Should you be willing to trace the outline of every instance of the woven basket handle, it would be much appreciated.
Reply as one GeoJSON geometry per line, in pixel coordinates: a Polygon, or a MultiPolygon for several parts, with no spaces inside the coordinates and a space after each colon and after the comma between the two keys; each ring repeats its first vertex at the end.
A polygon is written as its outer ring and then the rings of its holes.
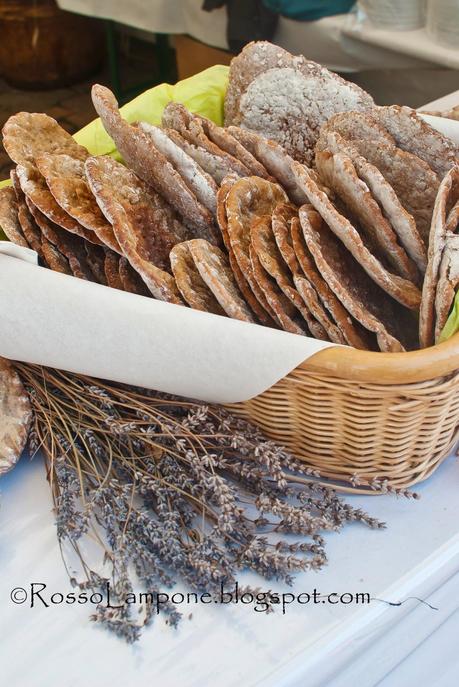
{"type": "Polygon", "coordinates": [[[324,373],[341,378],[350,379],[358,381],[385,384],[401,384],[421,382],[448,375],[459,369],[459,332],[448,340],[440,344],[425,349],[404,353],[387,353],[363,351],[348,347],[330,347],[317,352],[298,367],[311,372],[324,373]]]}

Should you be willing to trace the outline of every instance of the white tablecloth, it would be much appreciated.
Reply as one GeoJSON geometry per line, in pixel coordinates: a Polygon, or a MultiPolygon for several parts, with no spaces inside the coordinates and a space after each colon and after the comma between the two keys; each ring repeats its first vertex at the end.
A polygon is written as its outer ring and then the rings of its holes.
{"type": "MultiPolygon", "coordinates": [[[[421,56],[411,57],[398,50],[394,51],[344,36],[342,31],[349,21],[349,15],[340,15],[333,17],[327,17],[315,22],[300,22],[281,17],[274,41],[294,53],[300,53],[337,71],[355,71],[376,68],[392,69],[422,67],[432,64],[432,56],[425,57],[421,56]]],[[[57,0],[61,8],[95,17],[108,18],[120,23],[147,31],[172,34],[188,34],[203,42],[216,47],[227,49],[225,8],[208,12],[201,11],[202,0],[109,0],[57,0]]]]}
{"type": "MultiPolygon", "coordinates": [[[[243,606],[200,606],[187,609],[194,614],[191,622],[185,618],[176,631],[159,621],[146,631],[137,646],[129,646],[88,622],[89,609],[85,606],[31,607],[13,604],[8,597],[14,587],[28,588],[31,582],[45,583],[50,591],[66,593],[71,590],[60,556],[51,509],[51,496],[40,457],[30,463],[25,457],[18,467],[0,480],[2,496],[0,539],[0,660],[2,685],[31,687],[144,686],[157,684],[163,687],[305,687],[351,687],[374,687],[417,651],[420,660],[410,667],[409,679],[397,682],[405,687],[429,684],[452,687],[454,682],[425,681],[437,659],[429,648],[429,638],[457,613],[459,605],[459,462],[452,457],[419,489],[421,501],[409,501],[389,497],[347,497],[352,505],[359,506],[388,523],[388,529],[374,532],[355,524],[343,533],[326,535],[329,564],[323,571],[298,575],[293,591],[297,593],[315,588],[324,593],[365,591],[378,598],[393,602],[406,601],[398,608],[375,600],[369,606],[341,605],[290,606],[285,616],[278,612],[266,616],[243,606]],[[410,597],[420,597],[439,609],[434,610],[410,597]]],[[[449,662],[438,668],[437,679],[457,666],[457,657],[451,656],[458,635],[448,638],[449,662]]],[[[244,573],[239,582],[260,584],[258,578],[244,573]]],[[[270,587],[278,592],[289,591],[282,585],[271,581],[270,587]]]]}

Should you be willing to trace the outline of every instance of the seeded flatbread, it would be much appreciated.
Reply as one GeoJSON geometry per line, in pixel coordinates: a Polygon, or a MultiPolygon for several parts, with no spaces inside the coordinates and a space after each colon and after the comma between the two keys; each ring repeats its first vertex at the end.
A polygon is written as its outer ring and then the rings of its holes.
{"type": "Polygon", "coordinates": [[[186,231],[167,202],[132,171],[120,163],[107,156],[89,157],[85,164],[85,170],[89,185],[103,213],[113,227],[116,238],[125,256],[133,267],[140,275],[156,299],[182,304],[173,276],[168,273],[170,269],[169,254],[172,247],[186,237],[186,231]]]}
{"type": "Polygon", "coordinates": [[[120,276],[120,264],[121,256],[117,253],[114,252],[109,249],[105,249],[104,271],[108,287],[120,290],[124,290],[124,286],[120,276]]]}
{"type": "Polygon", "coordinates": [[[225,96],[225,125],[238,124],[240,120],[240,98],[254,78],[268,69],[275,67],[292,67],[296,58],[296,64],[300,60],[306,60],[301,56],[295,58],[289,52],[277,45],[264,41],[248,43],[240,53],[231,60],[229,77],[227,90],[225,96]]]}
{"type": "MultiPolygon", "coordinates": [[[[70,233],[53,223],[27,199],[27,205],[29,210],[42,234],[42,243],[44,238],[53,245],[61,255],[65,257],[68,262],[71,273],[78,278],[92,281],[94,276],[88,264],[86,252],[84,246],[85,242],[80,237],[70,233]]],[[[63,261],[60,261],[61,266],[64,266],[63,261]]]]}
{"type": "Polygon", "coordinates": [[[23,233],[18,217],[18,207],[16,193],[12,187],[0,188],[0,227],[3,231],[9,240],[17,245],[28,248],[29,245],[23,233]]]}
{"type": "Polygon", "coordinates": [[[309,330],[314,337],[324,340],[330,340],[336,343],[345,343],[339,331],[326,314],[313,287],[304,276],[298,273],[292,276],[280,254],[272,232],[271,216],[267,215],[253,221],[251,227],[251,243],[261,264],[268,274],[274,279],[281,290],[300,313],[307,325],[309,330]]]}
{"type": "Polygon", "coordinates": [[[169,128],[165,128],[164,130],[172,141],[199,164],[214,180],[219,185],[222,183],[224,178],[229,175],[234,173],[220,156],[210,152],[202,147],[192,142],[183,136],[176,130],[169,128]]]}
{"type": "Polygon", "coordinates": [[[16,195],[18,211],[18,219],[22,232],[29,247],[44,259],[42,248],[42,238],[41,233],[34,220],[30,212],[26,203],[26,198],[21,189],[17,175],[16,170],[12,170],[10,175],[16,195]]]}
{"type": "Polygon", "coordinates": [[[449,233],[446,237],[445,244],[442,255],[436,292],[435,307],[436,318],[435,327],[435,341],[437,341],[446,323],[459,286],[459,234],[449,233]]]}
{"type": "Polygon", "coordinates": [[[68,260],[55,246],[44,237],[41,240],[40,252],[48,267],[53,271],[68,275],[73,277],[73,273],[68,260]]]}
{"type": "Polygon", "coordinates": [[[270,306],[275,313],[278,320],[283,330],[292,333],[300,335],[308,335],[309,333],[304,324],[300,322],[295,309],[291,303],[280,289],[274,279],[264,270],[252,245],[249,245],[249,255],[251,262],[253,276],[264,294],[270,306]]]}
{"type": "Polygon", "coordinates": [[[205,130],[203,124],[203,119],[192,115],[181,103],[170,102],[164,109],[162,117],[162,126],[168,129],[174,129],[180,133],[182,137],[195,146],[199,146],[209,154],[218,158],[220,163],[226,170],[227,175],[232,172],[242,176],[251,175],[248,167],[232,155],[228,153],[210,139],[205,130]]]}
{"type": "Polygon", "coordinates": [[[221,250],[202,239],[195,239],[188,242],[188,248],[201,277],[227,315],[235,319],[254,323],[254,319],[248,306],[242,298],[236,283],[227,258],[221,250]]]}
{"type": "Polygon", "coordinates": [[[435,326],[435,301],[441,261],[447,234],[446,222],[448,209],[453,206],[458,195],[459,183],[459,167],[453,167],[445,176],[440,185],[434,207],[428,252],[428,263],[423,286],[419,326],[419,337],[421,347],[426,347],[434,344],[435,326]]]}
{"type": "Polygon", "coordinates": [[[394,105],[375,108],[372,114],[388,131],[394,138],[399,147],[416,155],[426,162],[442,180],[444,176],[459,159],[459,148],[449,139],[431,126],[414,110],[405,106],[394,105]]]}
{"type": "Polygon", "coordinates": [[[105,274],[105,252],[103,248],[94,244],[88,242],[84,242],[84,248],[86,253],[87,261],[97,283],[104,285],[108,285],[105,274]]]}
{"type": "Polygon", "coordinates": [[[95,233],[85,228],[61,208],[54,198],[45,182],[44,178],[35,166],[27,164],[25,165],[18,165],[16,169],[20,185],[23,192],[40,211],[52,221],[68,231],[82,237],[91,242],[102,246],[102,243],[95,233]]]}
{"type": "Polygon", "coordinates": [[[210,120],[203,117],[198,117],[205,133],[211,141],[221,149],[243,164],[247,169],[249,174],[269,179],[269,175],[263,164],[235,137],[232,134],[228,128],[220,127],[210,120]]]}
{"type": "Polygon", "coordinates": [[[92,193],[89,188],[86,180],[83,161],[64,154],[44,154],[36,159],[36,164],[39,171],[43,176],[49,189],[57,202],[64,211],[90,232],[94,232],[100,242],[119,253],[120,249],[115,237],[111,226],[101,212],[92,193]]]}
{"type": "MultiPolygon", "coordinates": [[[[359,154],[357,146],[359,141],[348,142],[336,132],[322,133],[316,148],[316,156],[320,150],[332,153],[342,153],[351,158],[358,175],[368,187],[375,201],[377,201],[384,215],[390,223],[400,242],[410,257],[416,264],[421,273],[425,272],[427,260],[427,251],[426,246],[419,232],[414,219],[404,208],[394,190],[377,167],[369,162],[364,155],[359,154]]],[[[417,186],[414,174],[409,174],[406,169],[406,184],[412,182],[413,187],[417,186]]],[[[365,141],[361,141],[366,144],[375,147],[376,143],[365,141]]],[[[401,155],[408,156],[402,150],[396,149],[401,155]]],[[[421,198],[424,203],[425,192],[421,198]]],[[[420,159],[420,163],[425,164],[420,159]]]]}
{"type": "Polygon", "coordinates": [[[335,132],[342,136],[344,139],[352,141],[357,140],[365,140],[370,142],[374,145],[384,144],[395,145],[395,139],[380,122],[375,119],[371,110],[364,112],[343,112],[333,115],[321,128],[320,135],[321,137],[329,132],[335,132]]]}
{"type": "Polygon", "coordinates": [[[454,232],[458,231],[459,227],[459,199],[451,209],[448,214],[446,224],[446,230],[449,231],[454,232]]]}
{"type": "Polygon", "coordinates": [[[231,174],[224,178],[217,195],[217,221],[222,234],[223,241],[227,250],[231,268],[237,284],[245,300],[255,314],[261,324],[268,326],[275,326],[279,323],[274,313],[260,289],[258,289],[259,293],[257,298],[251,288],[247,280],[242,272],[236,259],[229,238],[227,225],[226,200],[229,191],[239,178],[236,174],[231,174]]]}
{"type": "Polygon", "coordinates": [[[20,457],[27,441],[32,414],[29,398],[19,376],[11,363],[4,358],[0,358],[0,476],[12,469],[20,457]]]}
{"type": "Polygon", "coordinates": [[[376,334],[381,351],[402,351],[407,347],[412,347],[409,334],[413,327],[409,320],[407,325],[407,311],[401,307],[373,282],[352,255],[323,222],[317,212],[311,210],[304,206],[300,211],[300,220],[305,241],[322,276],[350,314],[366,328],[376,334]]]}
{"type": "MultiPolygon", "coordinates": [[[[272,217],[272,228],[276,243],[283,258],[291,273],[299,291],[298,283],[302,283],[301,277],[305,277],[314,289],[323,305],[330,314],[342,334],[345,342],[357,348],[364,349],[369,347],[367,339],[353,322],[349,314],[321,276],[316,267],[313,259],[304,243],[298,216],[298,209],[289,204],[280,204],[274,209],[272,217]]],[[[336,337],[336,332],[328,331],[323,321],[322,322],[331,340],[335,338],[341,343],[341,337],[336,337]]]]}
{"type": "Polygon", "coordinates": [[[3,145],[10,158],[17,164],[34,164],[35,158],[44,153],[66,153],[78,159],[83,160],[88,156],[88,152],[84,147],[77,144],[73,137],[60,126],[57,121],[45,114],[35,113],[19,112],[8,119],[3,128],[3,145]]]}
{"type": "Polygon", "coordinates": [[[270,313],[269,301],[254,276],[249,253],[250,239],[250,232],[249,228],[253,219],[270,213],[279,202],[286,202],[288,198],[281,187],[258,177],[246,177],[235,182],[230,189],[226,198],[226,211],[228,240],[235,258],[244,277],[257,299],[265,310],[270,313]]]}
{"type": "MultiPolygon", "coordinates": [[[[310,79],[316,79],[318,84],[323,84],[322,88],[318,87],[319,95],[329,89],[331,96],[330,101],[336,100],[336,95],[346,90],[354,94],[355,107],[339,107],[338,111],[345,109],[358,109],[369,107],[373,104],[371,97],[355,85],[347,82],[321,65],[306,59],[303,55],[294,56],[278,46],[264,41],[249,43],[231,62],[229,80],[225,98],[225,125],[233,124],[240,125],[244,117],[243,106],[243,98],[252,84],[270,70],[288,68],[310,79]]],[[[285,121],[288,120],[291,110],[283,101],[284,90],[273,95],[278,104],[285,109],[285,121]]],[[[289,92],[287,87],[284,92],[289,92]]],[[[311,93],[312,99],[315,95],[311,93]]]]}
{"type": "Polygon", "coordinates": [[[127,164],[146,182],[156,189],[174,209],[178,211],[187,225],[193,228],[194,234],[212,240],[214,229],[212,213],[200,203],[194,194],[174,167],[157,148],[150,137],[138,127],[132,126],[121,117],[116,99],[110,90],[100,85],[95,85],[92,89],[92,97],[95,108],[100,117],[105,129],[114,141],[118,150],[127,164]]]}
{"type": "Polygon", "coordinates": [[[218,189],[217,185],[211,176],[206,172],[202,168],[194,159],[171,139],[164,130],[142,121],[139,126],[153,141],[155,145],[160,151],[173,165],[185,180],[188,185],[202,204],[215,215],[216,211],[216,196],[218,189]]]}
{"type": "Polygon", "coordinates": [[[226,314],[202,278],[196,266],[190,251],[188,240],[187,242],[180,243],[173,247],[170,254],[170,262],[177,286],[184,300],[191,308],[202,311],[222,315],[226,314]]]}
{"type": "Polygon", "coordinates": [[[414,282],[418,281],[419,274],[416,266],[399,243],[398,238],[387,218],[383,214],[366,183],[358,175],[356,169],[350,157],[340,153],[334,154],[327,151],[318,151],[316,155],[316,166],[321,177],[329,188],[340,198],[356,220],[365,234],[364,238],[370,249],[384,257],[398,275],[414,282]]]}
{"type": "Polygon", "coordinates": [[[295,159],[308,164],[313,161],[314,147],[319,135],[321,125],[337,112],[348,110],[362,110],[372,106],[373,102],[370,96],[351,84],[330,73],[305,74],[295,68],[275,68],[258,75],[250,84],[240,100],[240,109],[242,116],[240,126],[260,133],[267,138],[275,140],[295,159]]]}
{"type": "Polygon", "coordinates": [[[373,280],[383,289],[396,300],[403,305],[414,310],[419,308],[421,297],[420,291],[413,283],[388,271],[376,257],[371,253],[363,242],[359,234],[348,219],[338,212],[324,192],[320,190],[303,165],[295,162],[293,168],[297,176],[299,183],[302,183],[310,202],[321,216],[336,236],[340,239],[356,260],[373,280]]]}
{"type": "Polygon", "coordinates": [[[127,259],[123,256],[119,258],[119,276],[121,281],[122,287],[124,291],[148,297],[152,297],[146,285],[136,271],[132,267],[127,259]]]}

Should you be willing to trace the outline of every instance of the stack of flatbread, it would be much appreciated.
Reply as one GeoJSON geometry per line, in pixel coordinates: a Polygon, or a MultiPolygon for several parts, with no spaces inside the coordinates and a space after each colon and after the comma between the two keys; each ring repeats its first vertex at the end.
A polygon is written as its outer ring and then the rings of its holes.
{"type": "Polygon", "coordinates": [[[108,156],[92,156],[47,115],[20,113],[10,118],[3,129],[3,145],[16,165],[10,187],[0,191],[0,225],[12,242],[33,248],[51,269],[126,291],[315,338],[368,350],[401,351],[434,344],[447,320],[459,281],[459,152],[453,143],[428,125],[409,107],[376,107],[369,95],[318,65],[265,42],[249,44],[231,64],[223,128],[171,101],[163,111],[161,126],[123,120],[113,94],[104,86],[94,85],[92,95],[95,108],[122,157],[123,164],[108,156]]]}

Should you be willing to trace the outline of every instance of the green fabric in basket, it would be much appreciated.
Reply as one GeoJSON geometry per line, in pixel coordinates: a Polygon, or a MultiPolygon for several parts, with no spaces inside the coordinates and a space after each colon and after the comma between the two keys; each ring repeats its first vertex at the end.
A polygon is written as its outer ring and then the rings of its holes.
{"type": "MultiPolygon", "coordinates": [[[[146,91],[121,108],[122,115],[128,122],[145,121],[156,125],[160,124],[162,112],[166,104],[171,100],[183,103],[190,110],[207,117],[219,125],[223,124],[223,107],[228,78],[228,67],[217,65],[187,79],[181,81],[174,85],[162,84],[146,91]]],[[[109,154],[118,157],[115,145],[104,129],[98,118],[85,127],[74,136],[78,143],[85,146],[94,155],[109,154]]],[[[459,293],[458,291],[453,309],[439,340],[444,341],[459,331],[459,293]]],[[[11,184],[8,179],[0,183],[0,187],[11,184]]],[[[5,238],[0,227],[0,239],[5,238]]]]}
{"type": "MultiPolygon", "coordinates": [[[[130,122],[143,121],[156,125],[160,124],[163,110],[167,103],[171,101],[182,102],[191,112],[196,112],[212,120],[219,125],[223,124],[223,114],[224,98],[227,85],[229,67],[217,65],[187,79],[180,81],[176,85],[162,84],[146,91],[121,108],[122,117],[130,122]]],[[[74,136],[78,143],[85,146],[92,154],[116,154],[116,149],[112,140],[105,131],[99,118],[86,126],[74,136]]]]}

